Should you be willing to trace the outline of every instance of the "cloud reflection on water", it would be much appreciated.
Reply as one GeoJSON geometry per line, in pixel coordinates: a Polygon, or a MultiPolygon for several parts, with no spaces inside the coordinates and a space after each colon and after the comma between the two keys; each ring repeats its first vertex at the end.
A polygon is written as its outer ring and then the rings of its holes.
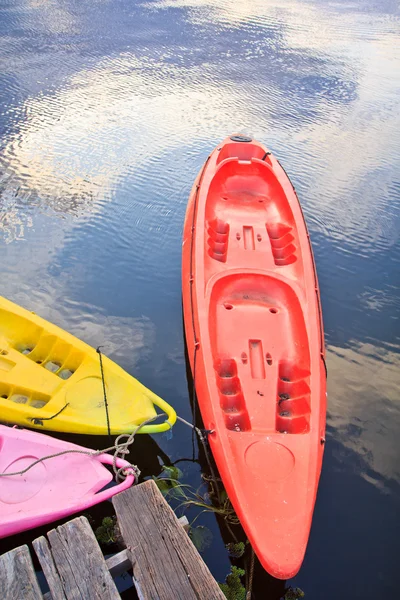
{"type": "MultiPolygon", "coordinates": [[[[325,4],[286,2],[261,2],[166,0],[146,5],[150,11],[179,8],[179,19],[203,26],[206,32],[198,32],[198,42],[207,44],[211,31],[217,27],[234,29],[232,57],[212,56],[213,46],[198,65],[182,46],[183,65],[174,64],[174,52],[167,51],[157,59],[146,56],[146,48],[105,59],[70,76],[62,87],[52,94],[34,96],[25,102],[24,113],[26,117],[1,154],[0,161],[12,176],[9,180],[11,187],[57,210],[79,214],[96,210],[103,199],[109,199],[116,188],[118,179],[138,170],[153,157],[183,145],[190,139],[199,146],[214,142],[231,131],[246,128],[278,150],[289,166],[293,179],[301,179],[306,211],[318,216],[315,225],[349,245],[366,245],[373,251],[397,240],[399,233],[395,221],[388,221],[385,209],[392,200],[391,195],[382,195],[367,179],[371,169],[386,167],[384,177],[389,186],[395,166],[392,157],[399,153],[398,137],[392,135],[399,123],[396,99],[400,91],[400,79],[393,76],[395,66],[399,61],[399,36],[390,20],[348,10],[345,21],[342,13],[325,4]],[[236,80],[235,63],[246,74],[246,58],[253,88],[236,80]],[[297,111],[312,111],[294,122],[290,115],[297,111]],[[254,49],[267,49],[269,54],[252,53],[254,49]],[[367,33],[374,17],[374,33],[367,33]],[[349,88],[347,80],[352,81],[356,88],[349,88]],[[287,116],[281,109],[286,105],[287,116]]],[[[7,218],[18,222],[17,200],[7,218]]]]}

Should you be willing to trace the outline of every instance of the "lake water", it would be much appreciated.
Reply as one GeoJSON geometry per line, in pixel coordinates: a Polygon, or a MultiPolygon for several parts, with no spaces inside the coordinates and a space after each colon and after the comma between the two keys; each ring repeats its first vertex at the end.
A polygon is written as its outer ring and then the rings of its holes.
{"type": "MultiPolygon", "coordinates": [[[[181,235],[188,195],[197,172],[212,148],[231,131],[248,132],[269,146],[286,168],[298,192],[311,235],[320,282],[327,347],[329,398],[325,459],[311,535],[303,568],[291,584],[303,588],[306,600],[387,600],[399,592],[396,578],[400,548],[399,493],[399,263],[399,156],[400,31],[396,0],[154,0],[139,2],[128,0],[0,0],[0,133],[0,245],[1,293],[63,327],[95,346],[103,344],[106,353],[174,406],[182,417],[191,420],[181,312],[181,235]]],[[[146,476],[160,472],[160,462],[191,457],[191,431],[178,423],[170,440],[165,436],[138,440],[134,456],[146,476]]],[[[198,521],[211,529],[215,540],[203,555],[218,580],[222,581],[229,570],[229,561],[215,517],[206,515],[198,521]]],[[[278,599],[283,585],[272,582],[256,586],[257,598],[278,599]]],[[[181,461],[185,482],[200,485],[200,465],[181,461]]],[[[103,440],[85,438],[85,444],[100,447],[103,440]]],[[[14,545],[37,536],[36,532],[12,541],[14,545]]]]}

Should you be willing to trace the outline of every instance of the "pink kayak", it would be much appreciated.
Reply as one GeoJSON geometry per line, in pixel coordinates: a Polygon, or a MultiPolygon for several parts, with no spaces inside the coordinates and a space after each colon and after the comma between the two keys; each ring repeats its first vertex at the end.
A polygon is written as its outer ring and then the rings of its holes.
{"type": "MultiPolygon", "coordinates": [[[[86,509],[109,498],[126,489],[134,482],[135,478],[131,468],[123,482],[113,487],[101,491],[112,479],[112,475],[104,465],[113,463],[113,456],[106,454],[91,456],[87,454],[68,453],[37,464],[24,474],[0,477],[0,538],[43,525],[86,509]]],[[[56,439],[40,433],[0,425],[0,473],[11,473],[21,471],[38,459],[53,454],[68,450],[80,450],[84,452],[92,452],[86,448],[56,439]]],[[[129,463],[117,458],[116,467],[130,467],[129,463]]]]}

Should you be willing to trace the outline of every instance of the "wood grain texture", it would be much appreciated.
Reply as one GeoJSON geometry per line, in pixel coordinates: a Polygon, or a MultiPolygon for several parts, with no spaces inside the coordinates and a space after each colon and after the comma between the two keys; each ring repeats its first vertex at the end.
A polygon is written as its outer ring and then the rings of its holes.
{"type": "MultiPolygon", "coordinates": [[[[49,532],[48,537],[50,544],[49,549],[60,579],[64,595],[67,600],[120,600],[120,597],[93,532],[85,517],[79,517],[49,532]]],[[[58,600],[58,596],[53,596],[53,590],[51,590],[53,600],[58,600]]]]}
{"type": "MultiPolygon", "coordinates": [[[[113,555],[105,559],[107,567],[111,575],[114,579],[124,573],[130,570],[132,566],[127,550],[125,549],[120,552],[113,555]]],[[[61,581],[59,580],[62,595],[57,596],[57,593],[60,593],[59,590],[53,595],[51,591],[47,592],[43,596],[43,600],[58,600],[58,598],[65,598],[65,596],[62,587],[61,581]]],[[[39,538],[33,542],[36,552],[43,568],[43,564],[39,555],[36,547],[38,540],[45,540],[45,538],[39,538]]],[[[53,584],[49,587],[54,590],[57,590],[57,583],[53,584]]],[[[46,576],[48,582],[49,578],[44,569],[43,570],[46,576]]],[[[57,578],[59,577],[57,570],[55,574],[57,578]]],[[[43,552],[40,547],[39,552],[43,552]]]]}
{"type": "Polygon", "coordinates": [[[121,532],[130,555],[133,566],[134,581],[139,597],[145,600],[171,600],[175,599],[194,600],[226,600],[224,595],[178,520],[158,489],[154,481],[150,480],[129,489],[115,496],[112,501],[116,511],[121,532]]]}
{"type": "Polygon", "coordinates": [[[53,558],[47,539],[42,536],[33,541],[33,547],[39,560],[39,561],[48,584],[52,600],[66,600],[61,580],[55,564],[53,558]]]}
{"type": "Polygon", "coordinates": [[[28,547],[24,545],[0,556],[0,598],[3,600],[42,600],[42,595],[35,573],[28,547]]]}

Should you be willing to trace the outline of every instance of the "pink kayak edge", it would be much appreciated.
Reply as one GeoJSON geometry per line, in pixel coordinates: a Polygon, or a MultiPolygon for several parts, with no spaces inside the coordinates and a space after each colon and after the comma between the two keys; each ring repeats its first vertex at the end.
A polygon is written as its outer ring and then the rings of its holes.
{"type": "MultiPolygon", "coordinates": [[[[112,474],[102,465],[113,464],[114,456],[107,454],[92,455],[76,453],[70,453],[62,456],[51,458],[35,466],[24,474],[0,478],[0,538],[5,537],[59,520],[77,512],[84,511],[92,506],[108,499],[130,487],[135,482],[135,475],[131,464],[120,458],[115,459],[117,468],[127,468],[126,479],[115,486],[103,489],[112,479],[112,474]]],[[[79,450],[91,452],[91,450],[35,432],[8,428],[0,425],[0,473],[18,471],[23,469],[38,458],[65,450],[79,450]]]]}

